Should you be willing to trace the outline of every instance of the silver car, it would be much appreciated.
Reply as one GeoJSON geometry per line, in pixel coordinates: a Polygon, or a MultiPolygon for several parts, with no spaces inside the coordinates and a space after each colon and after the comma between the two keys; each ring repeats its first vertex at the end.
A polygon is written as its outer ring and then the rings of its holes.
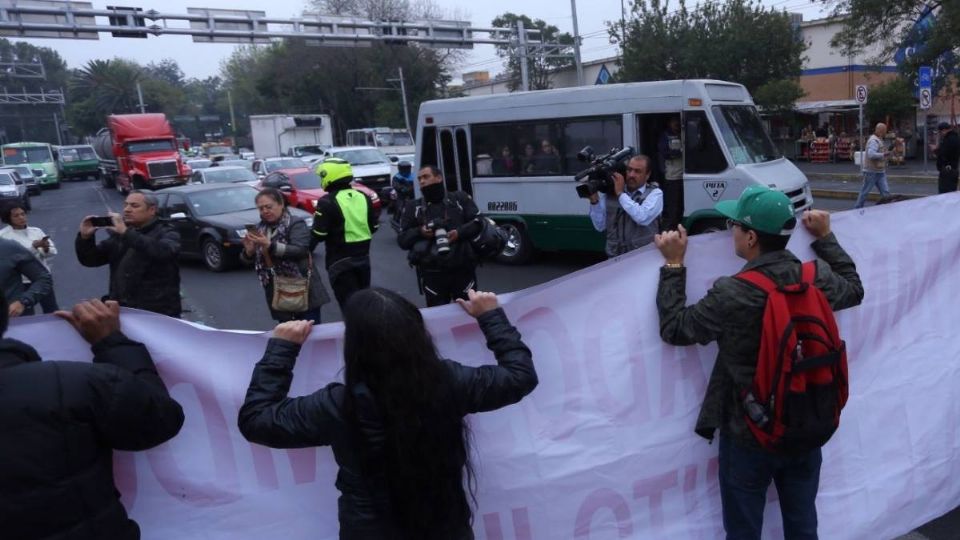
{"type": "Polygon", "coordinates": [[[0,171],[4,171],[9,170],[17,173],[17,174],[27,188],[27,192],[31,195],[38,195],[42,194],[42,188],[37,178],[43,174],[42,169],[32,169],[26,165],[9,165],[0,167],[0,171]]]}
{"type": "Polygon", "coordinates": [[[27,191],[27,187],[23,181],[15,171],[0,171],[0,204],[10,201],[16,201],[23,205],[25,210],[31,210],[31,206],[29,194],[27,191]]]}

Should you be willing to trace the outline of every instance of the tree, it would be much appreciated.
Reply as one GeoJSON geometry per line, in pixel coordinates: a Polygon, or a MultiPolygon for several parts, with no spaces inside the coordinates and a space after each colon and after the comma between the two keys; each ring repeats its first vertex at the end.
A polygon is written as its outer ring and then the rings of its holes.
{"type": "MultiPolygon", "coordinates": [[[[0,38],[0,62],[42,63],[45,75],[43,78],[14,78],[2,73],[3,85],[12,93],[21,92],[36,93],[42,91],[65,91],[69,74],[66,63],[55,50],[45,47],[37,47],[27,42],[12,42],[6,39],[0,38]]],[[[60,113],[60,105],[0,105],[0,124],[5,129],[8,140],[38,140],[56,143],[58,139],[53,116],[60,113]]]]}
{"type": "Polygon", "coordinates": [[[945,84],[950,76],[960,74],[960,2],[950,0],[819,0],[835,6],[833,15],[843,20],[843,28],[831,41],[832,46],[841,48],[846,54],[854,54],[878,45],[880,49],[877,57],[872,59],[872,63],[880,64],[897,59],[902,75],[912,82],[916,79],[919,65],[936,66],[934,86],[939,88],[945,84]]]}
{"type": "Polygon", "coordinates": [[[868,100],[865,106],[865,113],[868,121],[866,125],[871,125],[877,122],[894,121],[915,116],[916,100],[914,96],[914,89],[912,83],[905,78],[899,77],[881,84],[871,87],[868,100]]]}
{"type": "Polygon", "coordinates": [[[111,60],[91,60],[85,66],[74,73],[69,84],[71,105],[67,111],[67,117],[78,133],[93,133],[104,125],[105,118],[108,114],[137,112],[139,101],[136,88],[143,76],[142,69],[136,63],[121,59],[111,60]]]}
{"type": "MultiPolygon", "coordinates": [[[[546,51],[541,49],[532,51],[528,50],[528,72],[529,90],[551,89],[552,85],[550,78],[551,71],[574,64],[573,58],[569,55],[558,56],[559,51],[546,51]]],[[[534,29],[539,31],[539,41],[545,43],[558,43],[563,45],[572,46],[574,42],[573,37],[568,33],[560,33],[558,28],[540,19],[532,20],[527,16],[507,12],[495,18],[491,23],[493,27],[516,30],[518,21],[522,21],[524,28],[529,30],[534,29]]],[[[521,60],[513,47],[508,46],[497,46],[497,55],[506,59],[505,67],[509,77],[508,87],[510,91],[517,91],[522,85],[521,60]]]]}
{"type": "Polygon", "coordinates": [[[794,109],[795,102],[807,94],[794,79],[782,79],[768,82],[762,85],[754,91],[753,96],[755,103],[765,112],[781,115],[791,114],[794,109]]]}
{"type": "MultiPolygon", "coordinates": [[[[638,81],[695,78],[711,78],[741,83],[752,93],[770,81],[799,78],[807,46],[785,12],[768,9],[753,0],[731,0],[724,4],[716,0],[708,0],[692,10],[688,9],[684,0],[680,0],[678,10],[668,11],[668,0],[639,0],[634,3],[630,16],[626,21],[625,41],[621,44],[623,52],[620,70],[616,78],[620,81],[638,81]]],[[[611,41],[622,42],[622,23],[608,23],[611,41]]]]}

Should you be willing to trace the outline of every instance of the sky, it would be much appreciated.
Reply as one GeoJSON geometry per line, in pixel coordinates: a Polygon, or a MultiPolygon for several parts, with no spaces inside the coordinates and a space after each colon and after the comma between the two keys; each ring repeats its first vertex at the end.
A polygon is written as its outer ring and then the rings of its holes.
{"type": "MultiPolygon", "coordinates": [[[[236,45],[195,43],[187,36],[151,36],[146,39],[114,38],[102,33],[97,41],[29,38],[25,40],[36,45],[50,47],[59,52],[71,68],[80,67],[89,60],[111,58],[117,56],[133,59],[143,64],[168,58],[176,60],[187,77],[203,78],[219,74],[221,62],[231,54],[236,45]]],[[[507,11],[525,14],[534,19],[542,19],[564,31],[573,33],[573,26],[570,5],[564,0],[485,0],[480,2],[463,0],[433,0],[445,11],[471,22],[474,27],[488,27],[495,17],[507,11]]],[[[608,41],[606,22],[621,19],[621,2],[617,0],[581,0],[577,6],[579,30],[582,37],[581,57],[585,61],[616,56],[619,49],[608,41]]],[[[188,7],[265,11],[268,17],[286,18],[300,15],[306,4],[306,0],[232,0],[228,3],[221,0],[125,0],[117,4],[153,9],[168,14],[186,14],[188,7]]],[[[454,83],[458,82],[462,72],[488,70],[494,75],[502,70],[503,60],[497,57],[492,45],[480,45],[467,52],[461,65],[454,70],[454,83]]],[[[826,16],[812,0],[760,0],[764,5],[803,14],[806,21],[826,16]]],[[[102,9],[115,3],[106,0],[90,0],[94,8],[102,9]]],[[[632,1],[623,0],[628,10],[632,1]]],[[[690,0],[689,5],[695,5],[695,0],[690,0]]]]}

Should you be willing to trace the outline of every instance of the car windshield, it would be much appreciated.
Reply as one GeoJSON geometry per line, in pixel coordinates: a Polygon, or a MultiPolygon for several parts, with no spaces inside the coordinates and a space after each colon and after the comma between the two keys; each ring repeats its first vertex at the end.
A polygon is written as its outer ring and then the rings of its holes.
{"type": "Polygon", "coordinates": [[[310,145],[304,146],[297,147],[296,151],[298,155],[321,155],[324,153],[324,149],[320,146],[316,145],[310,145]]]}
{"type": "Polygon", "coordinates": [[[713,106],[713,114],[725,142],[730,151],[731,156],[735,164],[742,164],[761,163],[778,159],[782,156],[768,135],[754,107],[745,105],[736,106],[713,106]]]}
{"type": "Polygon", "coordinates": [[[3,170],[10,170],[15,171],[23,178],[31,178],[35,176],[31,169],[27,166],[17,166],[15,167],[4,167],[3,170]]]}
{"type": "Polygon", "coordinates": [[[307,166],[303,161],[297,158],[291,158],[287,159],[282,159],[267,161],[265,163],[266,172],[271,172],[283,169],[306,168],[307,166]]]}
{"type": "Polygon", "coordinates": [[[5,173],[0,173],[0,185],[15,185],[14,179],[12,175],[5,173]]]}
{"type": "Polygon", "coordinates": [[[7,147],[3,149],[3,159],[5,164],[45,163],[53,161],[51,150],[48,146],[33,146],[31,147],[7,147]]]}
{"type": "Polygon", "coordinates": [[[253,162],[246,160],[224,160],[219,162],[219,166],[224,167],[230,166],[231,167],[242,167],[252,171],[253,162]]]}
{"type": "Polygon", "coordinates": [[[224,183],[241,182],[256,181],[257,177],[250,171],[246,169],[235,168],[229,169],[224,169],[218,167],[205,169],[203,175],[204,183],[224,183]]]}
{"type": "Polygon", "coordinates": [[[197,192],[190,194],[190,204],[195,215],[200,217],[230,213],[256,209],[255,198],[258,191],[252,187],[245,186],[241,187],[228,188],[197,192]]]}
{"type": "Polygon", "coordinates": [[[137,153],[165,151],[172,151],[176,150],[173,140],[163,139],[161,140],[152,140],[131,142],[126,145],[129,153],[137,153]]]}
{"type": "Polygon", "coordinates": [[[386,157],[380,151],[372,149],[362,149],[360,150],[351,150],[336,152],[333,153],[334,156],[345,160],[354,166],[367,165],[371,165],[389,163],[386,157]]]}
{"type": "Polygon", "coordinates": [[[231,148],[227,146],[212,146],[206,149],[206,153],[211,156],[218,155],[228,155],[233,153],[231,148]]]}
{"type": "Polygon", "coordinates": [[[321,182],[320,177],[313,172],[304,172],[290,176],[290,179],[297,189],[302,190],[317,189],[321,189],[321,182]]]}

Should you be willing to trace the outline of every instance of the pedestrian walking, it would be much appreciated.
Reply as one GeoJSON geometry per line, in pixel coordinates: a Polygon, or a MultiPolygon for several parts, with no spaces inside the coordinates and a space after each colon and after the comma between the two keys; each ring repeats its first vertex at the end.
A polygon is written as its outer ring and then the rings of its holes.
{"type": "Polygon", "coordinates": [[[294,365],[311,329],[310,322],[296,321],[278,325],[254,371],[237,423],[246,440],[275,448],[331,446],[339,468],[336,485],[340,491],[339,508],[340,539],[464,540],[473,538],[471,501],[475,482],[466,414],[491,411],[517,402],[533,390],[538,382],[530,351],[499,305],[495,294],[470,291],[468,301],[459,300],[464,310],[477,321],[498,364],[472,368],[440,358],[418,308],[395,292],[375,287],[353,293],[344,310],[344,383],[334,382],[304,397],[288,398],[294,365]]]}
{"type": "Polygon", "coordinates": [[[940,137],[940,144],[934,148],[937,156],[938,184],[938,193],[942,194],[957,191],[960,174],[960,136],[950,124],[943,122],[938,125],[940,137]]]}
{"type": "MultiPolygon", "coordinates": [[[[57,249],[52,239],[39,228],[28,226],[27,210],[21,205],[15,204],[4,208],[0,216],[0,220],[8,226],[0,231],[0,238],[12,240],[29,250],[40,263],[52,274],[50,259],[57,255],[57,249]]],[[[40,299],[39,303],[44,314],[55,313],[59,309],[52,285],[49,293],[40,299]]],[[[30,282],[24,278],[25,285],[30,282]]]]}
{"type": "Polygon", "coordinates": [[[875,186],[878,189],[882,197],[886,198],[890,196],[886,172],[887,160],[890,154],[885,145],[884,138],[887,132],[887,126],[882,123],[877,123],[874,134],[870,136],[866,144],[866,150],[862,162],[862,169],[863,181],[860,192],[853,208],[862,208],[868,196],[875,186]]]}
{"type": "Polygon", "coordinates": [[[655,242],[667,263],[661,268],[657,300],[662,340],[673,345],[707,344],[716,340],[720,346],[695,428],[697,434],[712,441],[716,430],[720,430],[719,477],[724,526],[729,540],[760,540],[768,486],[775,481],[780,503],[786,539],[817,539],[816,499],[822,458],[820,447],[836,428],[835,417],[846,398],[846,363],[842,345],[817,334],[790,334],[796,323],[805,325],[814,319],[823,323],[823,334],[839,340],[832,312],[860,304],[864,291],[855,265],[830,230],[829,213],[814,210],[804,213],[802,223],[816,239],[811,245],[820,260],[803,264],[785,247],[796,222],[790,200],[783,193],[760,186],[750,186],[738,200],[717,203],[716,210],[730,219],[735,255],[748,261],[739,275],[719,278],[703,299],[687,306],[684,259],[688,239],[684,227],[658,235],[655,242]],[[820,300],[818,317],[793,318],[794,312],[781,310],[788,294],[796,298],[820,300]],[[830,354],[810,355],[810,349],[825,343],[830,346],[830,354]],[[776,346],[796,345],[773,356],[767,354],[771,342],[776,346]],[[784,424],[794,438],[771,439],[784,424]],[[818,384],[804,385],[804,370],[819,377],[818,384]],[[804,405],[817,406],[820,416],[810,420],[804,405]],[[760,383],[773,385],[768,397],[757,389],[760,383]],[[791,378],[768,375],[772,373],[789,373],[791,378]],[[768,330],[785,330],[781,338],[768,330]],[[784,391],[786,380],[797,382],[784,391]],[[801,364],[805,357],[818,363],[801,364]],[[781,319],[771,319],[771,313],[785,316],[781,319]],[[786,355],[792,360],[777,364],[786,355]],[[822,387],[823,394],[812,393],[822,387]],[[797,434],[796,429],[810,429],[797,434]]]}
{"type": "Polygon", "coordinates": [[[331,300],[313,261],[310,246],[310,232],[304,220],[292,216],[281,191],[274,188],[265,188],[256,194],[255,200],[261,219],[254,230],[248,230],[243,240],[243,248],[240,259],[248,264],[253,263],[258,278],[264,290],[267,304],[273,319],[279,322],[294,320],[309,320],[319,324],[321,320],[321,308],[331,300]]]}

